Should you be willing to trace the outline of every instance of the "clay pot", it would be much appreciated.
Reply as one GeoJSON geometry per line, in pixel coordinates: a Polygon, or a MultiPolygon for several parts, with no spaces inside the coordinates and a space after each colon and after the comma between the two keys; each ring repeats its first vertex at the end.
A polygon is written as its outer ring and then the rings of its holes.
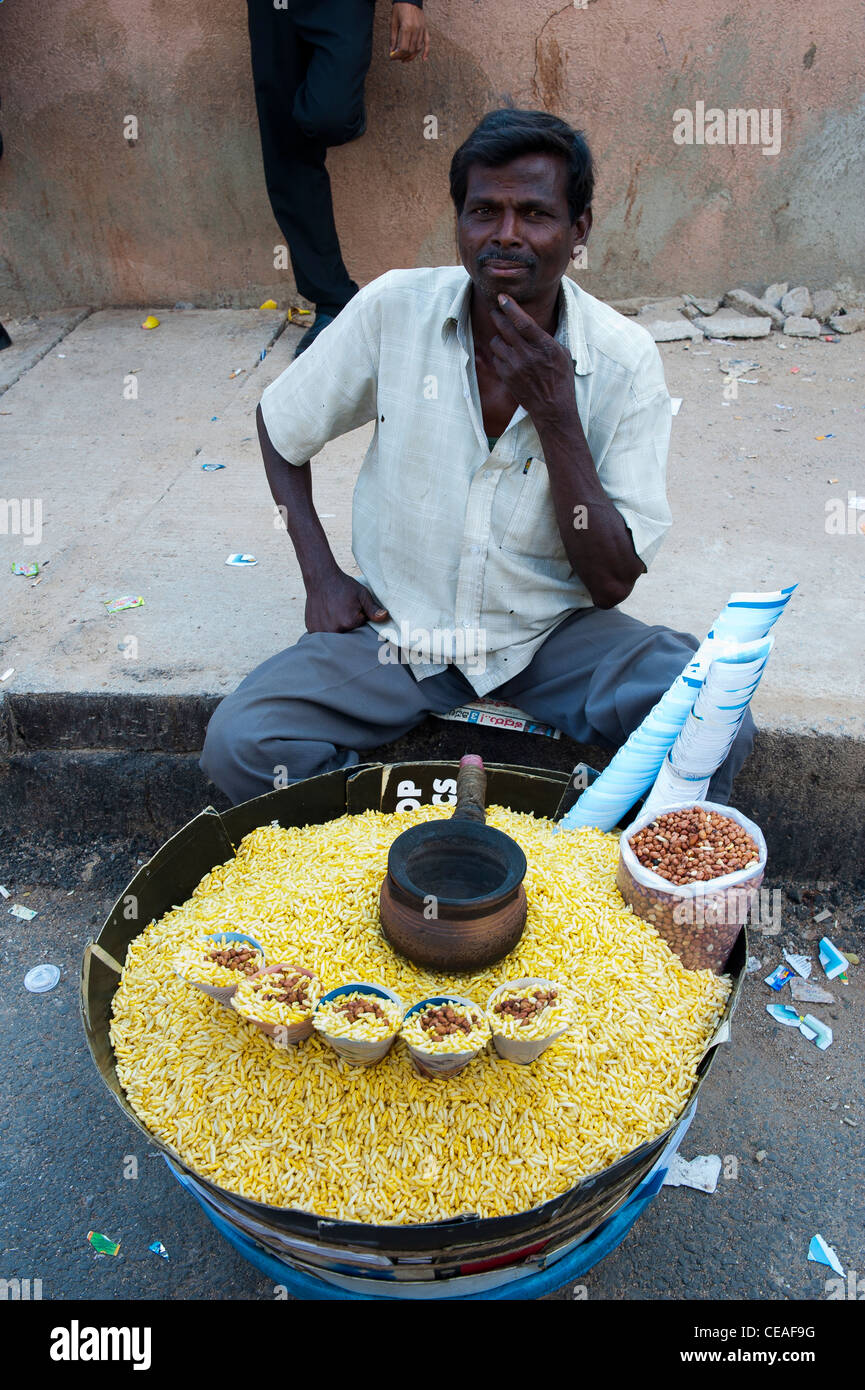
{"type": "Polygon", "coordinates": [[[509,836],[485,824],[483,805],[485,776],[480,758],[462,759],[457,782],[458,804],[452,819],[413,826],[395,839],[388,854],[388,871],[380,892],[380,910],[383,933],[394,948],[420,966],[449,972],[476,971],[497,962],[515,948],[525,926],[527,906],[523,882],[527,866],[523,850],[509,836]]]}

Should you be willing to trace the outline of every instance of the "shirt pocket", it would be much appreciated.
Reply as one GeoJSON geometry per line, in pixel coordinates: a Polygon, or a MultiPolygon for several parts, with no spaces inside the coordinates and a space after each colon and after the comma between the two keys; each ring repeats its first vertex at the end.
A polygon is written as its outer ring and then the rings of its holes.
{"type": "Polygon", "coordinates": [[[501,549],[511,553],[542,560],[567,562],[567,556],[558,527],[546,466],[542,458],[530,457],[523,469],[517,497],[499,544],[501,549]]]}

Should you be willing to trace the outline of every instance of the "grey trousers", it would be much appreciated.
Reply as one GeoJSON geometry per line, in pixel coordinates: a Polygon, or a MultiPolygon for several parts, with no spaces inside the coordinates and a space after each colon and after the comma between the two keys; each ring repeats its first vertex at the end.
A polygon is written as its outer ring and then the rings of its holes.
{"type": "MultiPolygon", "coordinates": [[[[430,713],[444,713],[478,696],[469,682],[456,668],[417,681],[409,664],[381,661],[382,642],[374,628],[367,624],[348,633],[305,633],[296,644],[260,665],[218,706],[210,720],[200,766],[235,804],[301,779],[359,763],[362,753],[406,734],[430,713]]],[[[536,720],[558,728],[578,742],[620,747],[682,670],[699,644],[692,635],[643,623],[615,609],[586,608],[571,615],[552,631],[526,668],[490,694],[516,704],[536,720]]],[[[726,761],[710,781],[709,799],[727,805],[734,778],[750,752],[756,730],[749,711],[726,761]]]]}

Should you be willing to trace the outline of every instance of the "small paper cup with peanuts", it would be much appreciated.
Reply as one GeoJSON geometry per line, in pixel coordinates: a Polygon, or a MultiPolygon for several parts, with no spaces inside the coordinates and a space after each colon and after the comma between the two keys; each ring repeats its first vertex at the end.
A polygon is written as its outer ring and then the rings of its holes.
{"type": "Polygon", "coordinates": [[[490,1027],[483,1010],[474,1001],[454,995],[428,997],[414,1005],[406,1012],[401,1032],[416,1068],[424,1076],[445,1078],[457,1075],[488,1046],[490,1038],[490,1027]]]}
{"type": "Polygon", "coordinates": [[[383,986],[355,981],[340,986],[322,995],[313,1018],[313,1025],[318,1035],[346,1060],[357,1065],[371,1065],[383,1059],[392,1046],[400,1030],[404,1012],[404,1004],[394,992],[383,986]]]}
{"type": "Polygon", "coordinates": [[[184,944],[172,959],[172,967],[178,976],[220,1002],[229,1004],[241,981],[264,968],[266,963],[264,952],[260,943],[247,934],[229,931],[202,934],[198,939],[184,944]]]}
{"type": "Polygon", "coordinates": [[[493,1046],[501,1058],[524,1065],[535,1062],[550,1045],[564,1035],[572,1024],[572,1002],[566,990],[552,981],[538,977],[526,977],[505,982],[494,990],[487,1003],[486,1012],[492,1031],[493,1046]]]}
{"type": "Polygon", "coordinates": [[[269,965],[241,983],[231,1001],[232,1006],[248,1022],[253,1024],[279,1046],[294,1045],[309,1037],[313,1031],[313,1016],[322,992],[321,982],[313,971],[301,966],[281,962],[269,965]]]}

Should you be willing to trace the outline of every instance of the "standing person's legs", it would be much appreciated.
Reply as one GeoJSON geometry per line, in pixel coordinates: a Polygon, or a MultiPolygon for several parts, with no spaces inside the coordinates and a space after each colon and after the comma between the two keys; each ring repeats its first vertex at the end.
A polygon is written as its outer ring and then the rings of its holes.
{"type": "Polygon", "coordinates": [[[343,145],[360,137],[366,129],[364,87],[372,55],[374,0],[302,0],[302,9],[294,15],[298,31],[311,50],[305,77],[296,94],[293,109],[295,121],[310,139],[323,140],[328,147],[343,145]]]}
{"type": "Polygon", "coordinates": [[[375,629],[367,624],[348,633],[305,633],[294,647],[279,653],[258,667],[217,708],[210,721],[201,760],[202,770],[236,803],[306,777],[358,764],[360,752],[394,740],[416,726],[430,712],[445,713],[474,696],[471,686],[455,668],[417,682],[408,665],[381,660],[385,646],[375,629]]]}
{"type": "Polygon", "coordinates": [[[371,54],[373,3],[365,0],[289,0],[289,9],[275,9],[271,0],[248,0],[249,35],[266,184],[274,215],[287,242],[298,291],[321,311],[334,316],[358,290],[343,262],[335,225],[329,176],[325,164],[327,145],[355,138],[363,129],[363,84],[371,54]],[[327,59],[328,20],[320,17],[331,11],[330,24],[339,26],[339,43],[331,33],[333,58],[327,59]]]}
{"type": "MultiPolygon", "coordinates": [[[[574,613],[551,633],[525,670],[493,692],[496,698],[510,699],[537,720],[552,724],[579,742],[620,747],[682,671],[699,645],[695,637],[657,625],[649,626],[617,610],[590,608],[574,613]]],[[[727,759],[710,780],[708,798],[727,805],[733,780],[752,749],[755,732],[754,720],[748,711],[727,759]]]]}

